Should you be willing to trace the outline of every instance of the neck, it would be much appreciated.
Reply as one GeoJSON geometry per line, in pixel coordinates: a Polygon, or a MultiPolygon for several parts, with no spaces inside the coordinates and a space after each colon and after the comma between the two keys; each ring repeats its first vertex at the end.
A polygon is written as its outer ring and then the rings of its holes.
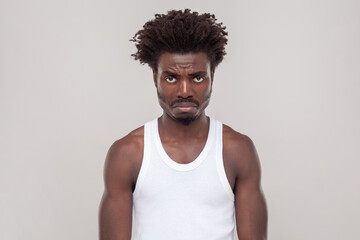
{"type": "Polygon", "coordinates": [[[202,114],[197,118],[193,121],[186,125],[172,118],[166,114],[164,113],[159,119],[159,130],[162,134],[161,135],[170,137],[183,138],[183,139],[188,138],[194,138],[194,136],[198,136],[207,135],[209,127],[209,120],[205,113],[202,114]]]}

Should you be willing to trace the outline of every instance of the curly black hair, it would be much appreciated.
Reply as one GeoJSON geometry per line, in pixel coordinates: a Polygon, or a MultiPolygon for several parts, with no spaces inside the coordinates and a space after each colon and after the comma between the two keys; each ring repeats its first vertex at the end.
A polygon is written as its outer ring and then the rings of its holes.
{"type": "Polygon", "coordinates": [[[144,24],[143,29],[139,30],[130,41],[134,42],[138,52],[131,55],[135,60],[139,60],[143,64],[147,64],[152,68],[154,72],[157,72],[157,67],[158,59],[162,53],[167,52],[174,53],[205,52],[207,55],[211,64],[211,68],[212,72],[223,59],[226,54],[225,49],[227,42],[227,37],[228,33],[225,31],[226,27],[221,25],[224,23],[217,23],[214,14],[206,13],[199,15],[199,12],[193,12],[189,9],[183,10],[172,10],[167,12],[167,14],[155,14],[155,19],[149,21],[144,24]]]}

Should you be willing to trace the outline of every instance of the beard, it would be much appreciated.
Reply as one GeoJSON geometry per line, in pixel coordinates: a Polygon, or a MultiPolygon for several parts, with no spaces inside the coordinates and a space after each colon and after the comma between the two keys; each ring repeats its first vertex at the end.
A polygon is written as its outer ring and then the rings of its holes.
{"type": "Polygon", "coordinates": [[[191,123],[196,120],[196,117],[191,117],[183,118],[179,117],[179,118],[174,117],[173,119],[182,124],[183,125],[187,126],[191,123]]]}

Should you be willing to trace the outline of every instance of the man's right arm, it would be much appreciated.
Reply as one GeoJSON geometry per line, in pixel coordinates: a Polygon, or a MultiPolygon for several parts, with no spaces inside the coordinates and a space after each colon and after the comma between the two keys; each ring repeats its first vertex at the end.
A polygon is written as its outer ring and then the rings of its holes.
{"type": "Polygon", "coordinates": [[[138,159],[143,157],[138,155],[142,152],[142,144],[139,137],[129,135],[124,138],[115,142],[110,148],[106,158],[104,173],[105,190],[102,199],[100,206],[99,221],[99,230],[100,240],[131,240],[132,222],[132,208],[133,204],[132,199],[132,194],[138,172],[137,171],[138,159]]]}

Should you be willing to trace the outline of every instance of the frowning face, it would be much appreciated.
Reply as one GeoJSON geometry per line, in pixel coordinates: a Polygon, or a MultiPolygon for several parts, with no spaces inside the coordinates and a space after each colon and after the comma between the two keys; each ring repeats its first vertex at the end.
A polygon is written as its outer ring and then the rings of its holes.
{"type": "Polygon", "coordinates": [[[164,113],[173,119],[184,124],[188,124],[196,119],[203,114],[205,109],[209,103],[212,89],[213,71],[211,73],[210,62],[206,54],[202,52],[198,53],[188,53],[184,54],[176,53],[163,53],[159,58],[157,72],[154,72],[154,81],[156,86],[160,105],[163,109],[164,113]]]}

